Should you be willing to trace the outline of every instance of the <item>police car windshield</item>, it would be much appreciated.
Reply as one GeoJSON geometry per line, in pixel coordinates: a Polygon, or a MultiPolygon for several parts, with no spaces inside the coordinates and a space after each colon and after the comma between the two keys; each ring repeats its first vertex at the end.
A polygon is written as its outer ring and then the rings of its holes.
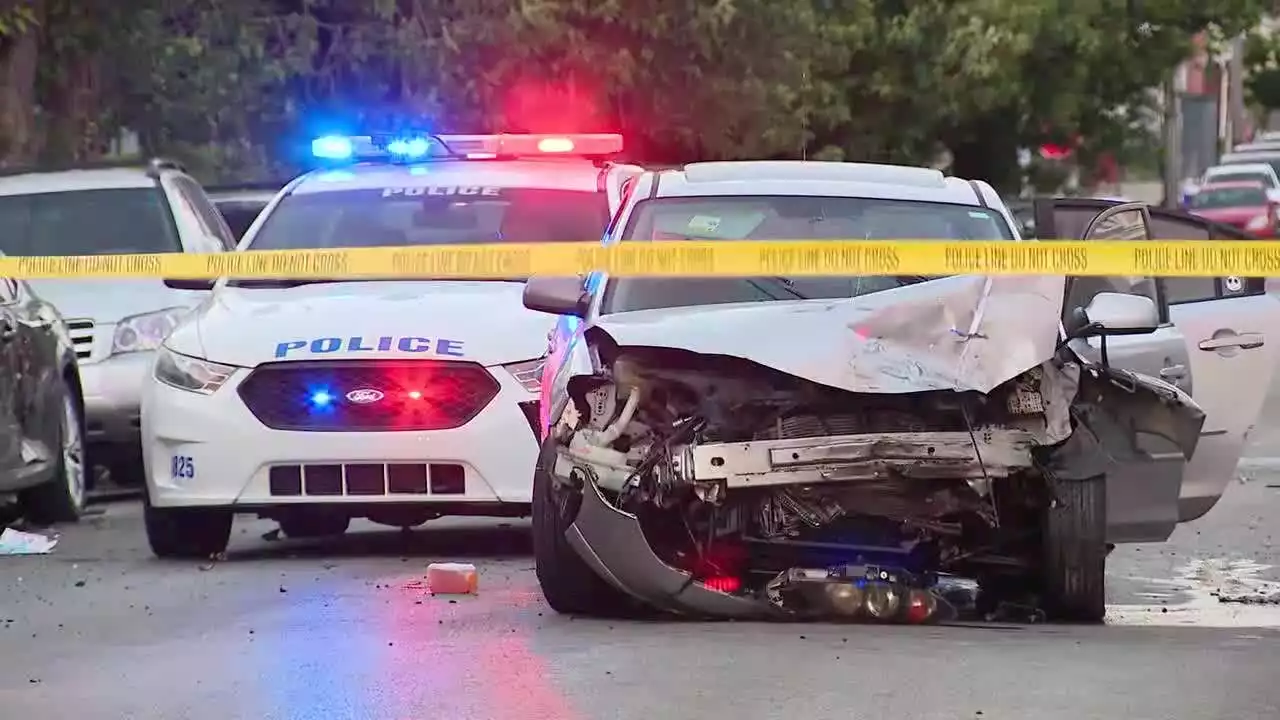
{"type": "MultiPolygon", "coordinates": [[[[475,244],[480,243],[599,242],[609,220],[608,202],[604,192],[468,186],[444,186],[358,190],[340,190],[295,194],[282,199],[250,242],[249,250],[280,250],[475,244]]],[[[245,281],[232,281],[239,286],[262,284],[245,281]]]]}
{"type": "Polygon", "coordinates": [[[181,252],[182,248],[165,195],[156,187],[87,190],[0,196],[0,252],[12,256],[58,256],[181,252]]]}
{"type": "MultiPolygon", "coordinates": [[[[623,241],[700,240],[891,240],[895,239],[950,240],[1014,240],[1012,231],[1000,212],[987,208],[931,202],[862,198],[783,196],[736,196],[724,197],[664,198],[639,203],[622,237],[623,241]]],[[[804,298],[848,298],[930,279],[917,276],[853,276],[796,278],[619,278],[611,281],[605,293],[602,312],[608,313],[657,308],[804,298]]]]}

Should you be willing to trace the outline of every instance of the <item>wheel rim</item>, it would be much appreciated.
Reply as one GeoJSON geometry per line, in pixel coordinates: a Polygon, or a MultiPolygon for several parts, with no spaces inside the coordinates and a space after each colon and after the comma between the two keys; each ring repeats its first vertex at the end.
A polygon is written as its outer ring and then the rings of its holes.
{"type": "Polygon", "coordinates": [[[63,402],[62,425],[63,446],[61,450],[62,456],[64,479],[69,497],[77,510],[84,507],[86,495],[86,472],[84,460],[83,443],[78,409],[73,398],[67,397],[63,402]]]}

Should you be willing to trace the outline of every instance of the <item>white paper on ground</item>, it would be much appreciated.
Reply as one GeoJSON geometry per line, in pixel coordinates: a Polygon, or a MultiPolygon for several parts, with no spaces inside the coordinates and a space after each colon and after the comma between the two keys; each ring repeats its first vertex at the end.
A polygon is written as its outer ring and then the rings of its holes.
{"type": "Polygon", "coordinates": [[[57,539],[34,533],[23,532],[6,527],[0,535],[0,555],[22,555],[49,554],[57,543],[57,539]]]}

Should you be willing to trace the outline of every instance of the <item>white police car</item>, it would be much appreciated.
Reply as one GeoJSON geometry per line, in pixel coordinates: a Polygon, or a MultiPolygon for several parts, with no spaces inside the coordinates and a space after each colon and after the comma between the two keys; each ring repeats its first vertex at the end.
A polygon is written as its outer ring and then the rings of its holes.
{"type": "MultiPolygon", "coordinates": [[[[144,393],[142,427],[147,483],[146,527],[152,550],[160,557],[201,556],[219,552],[227,546],[233,513],[251,513],[278,520],[287,536],[339,535],[355,516],[406,528],[442,515],[526,516],[532,495],[528,469],[537,458],[537,404],[543,359],[554,319],[521,306],[524,277],[506,280],[271,280],[167,281],[173,287],[214,286],[214,293],[166,339],[144,393]]],[[[406,138],[328,137],[312,144],[315,155],[342,165],[309,172],[284,187],[247,231],[238,251],[584,240],[598,242],[629,178],[642,170],[606,160],[623,149],[620,135],[473,135],[406,138]]]]}

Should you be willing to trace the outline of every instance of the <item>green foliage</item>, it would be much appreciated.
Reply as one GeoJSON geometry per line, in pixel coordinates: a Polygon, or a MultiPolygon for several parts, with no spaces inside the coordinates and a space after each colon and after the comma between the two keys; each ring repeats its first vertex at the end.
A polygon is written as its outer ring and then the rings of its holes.
{"type": "MultiPolygon", "coordinates": [[[[6,34],[42,31],[40,105],[51,121],[44,155],[78,157],[102,151],[123,127],[139,133],[147,150],[181,156],[211,180],[267,178],[296,172],[298,144],[324,120],[340,120],[349,126],[388,127],[424,120],[450,131],[613,130],[624,132],[635,158],[652,163],[761,156],[930,163],[949,150],[955,171],[1015,187],[1021,175],[1014,158],[1018,147],[1080,136],[1085,158],[1105,152],[1131,157],[1151,150],[1150,93],[1191,50],[1196,31],[1220,40],[1253,26],[1268,3],[1256,0],[857,0],[285,0],[0,0],[0,64],[6,34]],[[34,7],[42,2],[47,15],[37,28],[34,7]]],[[[1249,88],[1262,100],[1262,75],[1249,88]]]]}
{"type": "Polygon", "coordinates": [[[0,4],[0,40],[18,36],[36,29],[39,24],[37,16],[35,3],[27,2],[18,2],[6,7],[0,4]]]}
{"type": "Polygon", "coordinates": [[[1280,109],[1280,36],[1254,32],[1247,37],[1245,48],[1245,62],[1247,73],[1245,80],[1245,90],[1249,103],[1264,110],[1273,110],[1280,109]]]}

